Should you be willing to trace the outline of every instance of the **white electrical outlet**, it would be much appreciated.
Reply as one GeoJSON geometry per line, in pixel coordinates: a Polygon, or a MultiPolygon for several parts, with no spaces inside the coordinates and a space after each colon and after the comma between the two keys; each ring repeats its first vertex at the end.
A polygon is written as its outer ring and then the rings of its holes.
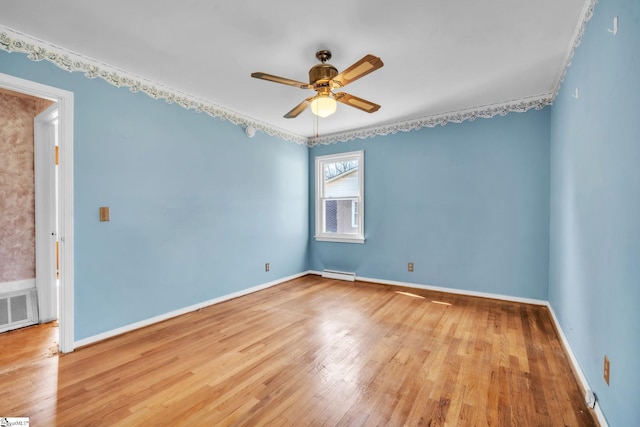
{"type": "Polygon", "coordinates": [[[585,402],[590,409],[594,408],[596,401],[596,399],[594,393],[593,394],[592,390],[586,390],[585,393],[585,402]]]}

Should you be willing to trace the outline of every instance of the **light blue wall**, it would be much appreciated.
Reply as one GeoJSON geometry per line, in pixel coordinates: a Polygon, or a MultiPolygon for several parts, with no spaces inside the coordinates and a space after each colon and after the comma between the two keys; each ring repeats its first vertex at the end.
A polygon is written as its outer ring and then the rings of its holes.
{"type": "Polygon", "coordinates": [[[638,307],[640,300],[640,3],[636,0],[606,0],[598,3],[552,110],[551,125],[551,189],[550,302],[610,425],[615,426],[638,425],[640,418],[640,311],[638,307]],[[611,381],[608,387],[603,379],[603,358],[606,353],[611,361],[611,381]],[[606,30],[613,27],[613,16],[619,16],[619,33],[614,37],[606,30]],[[580,89],[578,100],[572,97],[576,87],[580,89]]]}
{"type": "Polygon", "coordinates": [[[68,73],[46,62],[31,62],[24,54],[0,52],[0,72],[72,91],[75,95],[75,188],[75,340],[81,339],[184,307],[294,274],[306,271],[308,231],[308,148],[257,133],[253,139],[247,138],[241,128],[217,119],[111,86],[99,79],[91,80],[78,73],[68,73]],[[98,210],[99,206],[110,206],[111,222],[99,223],[98,210]],[[264,272],[264,262],[271,262],[271,272],[264,272]]]}
{"type": "Polygon", "coordinates": [[[310,184],[310,237],[315,233],[314,156],[365,149],[365,244],[351,244],[310,241],[310,266],[312,270],[333,269],[357,272],[357,276],[546,300],[548,286],[549,203],[549,107],[541,110],[432,128],[340,144],[312,147],[309,160],[310,184]],[[407,264],[414,261],[415,272],[407,273],[407,264]]]}

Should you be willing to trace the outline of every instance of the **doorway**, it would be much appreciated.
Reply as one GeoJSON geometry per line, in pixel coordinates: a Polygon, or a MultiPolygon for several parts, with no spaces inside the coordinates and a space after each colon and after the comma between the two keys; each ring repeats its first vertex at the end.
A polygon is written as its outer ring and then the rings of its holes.
{"type": "MultiPolygon", "coordinates": [[[[15,77],[0,73],[0,88],[53,101],[58,108],[54,108],[41,118],[42,127],[39,131],[49,133],[45,145],[57,142],[59,163],[57,180],[43,179],[53,187],[48,189],[46,185],[41,183],[40,194],[48,194],[49,201],[41,202],[36,214],[36,224],[42,223],[42,232],[49,234],[48,238],[54,240],[50,247],[55,249],[55,237],[59,243],[59,270],[58,288],[55,287],[55,256],[41,255],[44,270],[53,276],[54,283],[49,289],[51,294],[44,301],[45,317],[41,316],[45,321],[47,316],[57,316],[59,324],[59,339],[60,351],[64,353],[74,351],[74,321],[73,298],[74,287],[73,230],[73,93],[68,91],[15,77]],[[45,258],[49,264],[53,258],[53,266],[44,266],[45,258]],[[56,301],[59,301],[59,309],[56,308],[56,301]],[[56,193],[58,202],[56,207],[56,193]]],[[[36,163],[46,162],[47,153],[36,154],[34,150],[36,163]]],[[[38,278],[38,260],[36,260],[36,281],[38,278]]],[[[33,149],[38,150],[39,143],[33,149]]],[[[55,167],[51,162],[50,167],[55,167]]]]}

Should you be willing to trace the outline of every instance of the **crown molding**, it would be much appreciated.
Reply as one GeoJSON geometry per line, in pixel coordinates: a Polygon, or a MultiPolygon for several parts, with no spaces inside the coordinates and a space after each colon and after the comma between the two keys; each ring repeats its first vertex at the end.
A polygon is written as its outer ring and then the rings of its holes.
{"type": "Polygon", "coordinates": [[[246,129],[250,127],[275,137],[302,145],[308,144],[308,138],[265,123],[196,97],[165,86],[69,50],[38,39],[0,24],[0,49],[10,52],[26,53],[30,60],[37,61],[45,60],[69,72],[81,72],[89,79],[100,78],[114,86],[127,88],[134,93],[141,92],[156,100],[163,100],[169,104],[175,103],[183,108],[205,113],[210,116],[231,122],[246,129]]]}
{"type": "Polygon", "coordinates": [[[472,121],[478,118],[489,118],[497,116],[503,116],[511,112],[523,112],[533,109],[539,110],[553,103],[552,93],[539,96],[485,106],[456,111],[377,126],[364,128],[318,137],[309,138],[309,146],[334,144],[340,142],[345,142],[357,139],[365,139],[377,136],[383,136],[400,132],[407,132],[429,127],[443,126],[449,123],[461,123],[465,121],[472,121]]]}
{"type": "Polygon", "coordinates": [[[555,85],[555,89],[553,93],[553,99],[555,100],[560,90],[561,86],[572,63],[575,52],[581,41],[586,29],[586,26],[594,14],[594,10],[598,0],[585,0],[584,6],[575,28],[571,43],[570,43],[565,56],[564,66],[555,85]]]}
{"type": "Polygon", "coordinates": [[[82,72],[89,79],[99,78],[116,87],[126,87],[132,92],[142,92],[154,99],[160,100],[199,112],[203,112],[212,117],[228,121],[245,129],[250,128],[284,140],[311,147],[319,144],[324,145],[417,130],[426,127],[444,126],[449,123],[460,123],[478,118],[488,118],[505,115],[511,112],[523,112],[533,109],[540,109],[553,104],[562,83],[572,62],[575,51],[583,36],[587,23],[592,17],[597,0],[586,0],[570,45],[567,51],[564,66],[552,93],[527,98],[451,112],[363,128],[317,137],[305,137],[238,113],[210,102],[165,86],[85,56],[38,39],[0,24],[0,49],[10,52],[24,53],[33,61],[45,60],[69,72],[82,72]]]}

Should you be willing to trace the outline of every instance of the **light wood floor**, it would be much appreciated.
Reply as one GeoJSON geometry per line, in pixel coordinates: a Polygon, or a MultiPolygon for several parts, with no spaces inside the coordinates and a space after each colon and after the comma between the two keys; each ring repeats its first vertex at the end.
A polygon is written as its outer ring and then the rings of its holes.
{"type": "Polygon", "coordinates": [[[308,276],[85,347],[58,357],[52,340],[57,334],[55,325],[43,325],[0,335],[0,416],[28,416],[32,426],[146,425],[201,426],[235,425],[314,426],[399,426],[436,425],[486,426],[591,426],[597,424],[583,402],[582,395],[545,307],[358,282],[349,283],[308,276]]]}

